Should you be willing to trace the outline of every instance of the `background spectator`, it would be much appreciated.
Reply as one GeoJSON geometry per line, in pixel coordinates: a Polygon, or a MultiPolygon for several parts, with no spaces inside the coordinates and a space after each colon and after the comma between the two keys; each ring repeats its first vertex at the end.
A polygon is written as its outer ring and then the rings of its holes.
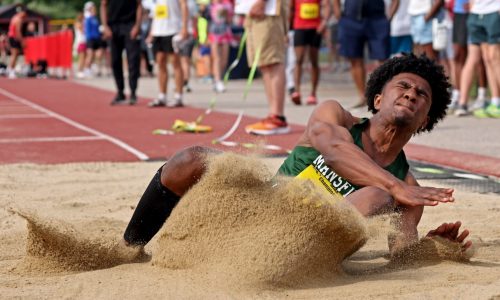
{"type": "Polygon", "coordinates": [[[10,51],[11,58],[7,70],[8,78],[13,79],[17,77],[15,70],[18,58],[21,53],[24,46],[24,40],[22,32],[22,26],[27,14],[25,7],[20,5],[16,7],[16,14],[12,18],[9,24],[8,34],[10,51]]]}
{"type": "Polygon", "coordinates": [[[112,69],[117,89],[117,94],[110,105],[127,104],[124,92],[124,80],[122,54],[125,49],[127,55],[130,96],[129,104],[134,105],[137,101],[136,91],[140,72],[140,43],[139,36],[142,13],[142,6],[140,0],[131,0],[127,1],[117,0],[101,0],[101,20],[104,30],[103,29],[104,38],[110,40],[112,69]]]}
{"type": "Polygon", "coordinates": [[[339,21],[338,29],[339,31],[340,54],[348,59],[351,65],[351,74],[359,94],[360,100],[354,107],[366,106],[366,100],[364,96],[366,73],[364,61],[364,54],[365,44],[368,44],[370,54],[370,58],[375,60],[379,63],[388,58],[390,53],[389,45],[390,41],[390,24],[386,16],[384,0],[373,0],[369,1],[357,0],[345,0],[343,12],[341,6],[340,0],[334,0],[334,10],[335,16],[339,21]]]}
{"type": "Polygon", "coordinates": [[[257,0],[253,5],[245,21],[245,27],[248,33],[247,40],[247,54],[249,67],[253,63],[257,49],[261,50],[260,60],[257,62],[262,75],[269,108],[269,116],[256,123],[246,126],[245,129],[247,133],[263,135],[283,134],[288,133],[290,129],[284,115],[285,83],[285,60],[286,46],[285,41],[287,34],[288,21],[286,1],[276,1],[279,5],[279,14],[275,16],[269,16],[264,14],[266,2],[263,0],[257,0]]]}
{"type": "Polygon", "coordinates": [[[390,52],[391,56],[395,56],[404,53],[408,53],[412,52],[413,47],[413,43],[411,33],[411,18],[408,12],[408,7],[410,0],[392,0],[390,5],[388,17],[391,22],[390,41],[390,52]]]}
{"type": "Polygon", "coordinates": [[[294,47],[296,59],[295,76],[295,92],[290,96],[293,103],[297,105],[301,105],[301,89],[302,67],[307,50],[309,57],[309,61],[311,65],[311,92],[306,102],[309,106],[317,104],[316,92],[320,74],[319,61],[319,49],[321,45],[322,36],[327,26],[327,23],[331,13],[331,6],[329,0],[292,0],[290,3],[290,17],[293,21],[294,35],[294,47]]]}

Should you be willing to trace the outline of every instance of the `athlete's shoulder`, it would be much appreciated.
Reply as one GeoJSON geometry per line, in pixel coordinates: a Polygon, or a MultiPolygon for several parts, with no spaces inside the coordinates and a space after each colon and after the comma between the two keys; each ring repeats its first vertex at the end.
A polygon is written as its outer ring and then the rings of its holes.
{"type": "Polygon", "coordinates": [[[320,104],[317,107],[313,112],[311,119],[319,120],[323,122],[330,123],[343,126],[349,128],[360,121],[360,118],[354,116],[347,110],[336,100],[325,100],[320,104]]]}

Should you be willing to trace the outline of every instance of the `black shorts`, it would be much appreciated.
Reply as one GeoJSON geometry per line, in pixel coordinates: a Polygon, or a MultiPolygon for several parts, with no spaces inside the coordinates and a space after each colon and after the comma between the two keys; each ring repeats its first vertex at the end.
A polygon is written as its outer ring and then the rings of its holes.
{"type": "Polygon", "coordinates": [[[12,37],[9,37],[9,42],[10,48],[15,49],[22,49],[22,45],[20,41],[19,40],[12,37]]]}
{"type": "Polygon", "coordinates": [[[172,42],[173,35],[169,35],[171,36],[158,36],[154,37],[153,42],[153,49],[154,53],[160,52],[169,53],[174,53],[172,42]]]}
{"type": "Polygon", "coordinates": [[[467,22],[468,14],[463,14],[455,13],[453,23],[452,36],[452,40],[454,44],[457,44],[461,46],[467,46],[468,38],[467,26],[467,22]]]}
{"type": "Polygon", "coordinates": [[[322,39],[322,35],[317,33],[316,29],[295,29],[294,32],[294,45],[295,47],[300,46],[309,46],[313,48],[320,48],[321,43],[322,39]]]}
{"type": "Polygon", "coordinates": [[[97,50],[103,47],[103,40],[99,39],[89,39],[91,40],[87,40],[86,45],[87,49],[96,50],[97,50]]]}

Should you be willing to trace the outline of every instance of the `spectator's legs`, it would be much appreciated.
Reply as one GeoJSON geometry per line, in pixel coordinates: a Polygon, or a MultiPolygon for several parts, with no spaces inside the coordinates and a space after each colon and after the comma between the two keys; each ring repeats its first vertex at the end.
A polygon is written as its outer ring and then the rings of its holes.
{"type": "MultiPolygon", "coordinates": [[[[497,101],[500,96],[500,44],[490,44],[482,43],[481,46],[482,55],[490,88],[491,91],[492,101],[497,101]],[[493,99],[497,98],[497,100],[493,99]]],[[[500,103],[494,103],[496,106],[500,105],[500,103]]]]}
{"type": "Polygon", "coordinates": [[[128,66],[128,78],[131,95],[135,95],[137,89],[139,76],[140,76],[140,40],[135,39],[133,40],[131,39],[129,34],[130,30],[126,30],[127,34],[125,36],[125,44],[128,66]]]}
{"type": "Polygon", "coordinates": [[[295,46],[294,48],[296,61],[294,75],[295,93],[296,91],[299,95],[301,91],[301,86],[302,68],[304,60],[306,47],[304,46],[295,46]]]}
{"type": "Polygon", "coordinates": [[[156,62],[158,70],[158,81],[159,99],[161,100],[165,100],[167,90],[168,78],[167,57],[167,53],[161,51],[157,51],[156,56],[156,62]]]}
{"type": "Polygon", "coordinates": [[[123,67],[122,54],[125,47],[125,41],[123,36],[121,36],[119,30],[113,30],[113,34],[112,36],[110,45],[111,49],[111,58],[113,75],[118,92],[119,95],[124,95],[124,80],[123,67]]]}
{"type": "Polygon", "coordinates": [[[450,105],[451,109],[455,109],[458,105],[460,94],[460,89],[461,73],[464,66],[467,55],[467,47],[459,44],[453,44],[453,49],[454,55],[453,59],[454,63],[454,88],[452,92],[451,103],[450,105]]]}
{"type": "Polygon", "coordinates": [[[318,86],[320,76],[319,59],[319,48],[313,47],[309,47],[309,58],[311,65],[311,82],[312,86],[311,95],[315,97],[316,97],[317,86],[318,86]]]}
{"type": "Polygon", "coordinates": [[[295,80],[294,76],[296,60],[295,55],[295,50],[293,45],[294,35],[294,31],[289,31],[288,36],[287,56],[286,57],[286,85],[289,95],[291,95],[295,90],[295,80]]]}
{"type": "Polygon", "coordinates": [[[187,85],[190,79],[191,63],[191,58],[188,56],[180,56],[180,61],[182,70],[183,78],[183,85],[187,85]]]}
{"type": "Polygon", "coordinates": [[[272,115],[284,116],[284,109],[285,87],[285,69],[284,64],[280,63],[264,66],[259,67],[262,74],[267,98],[268,99],[269,111],[272,115]]]}
{"type": "Polygon", "coordinates": [[[212,71],[214,78],[215,81],[217,82],[221,81],[221,44],[215,41],[213,42],[212,42],[210,46],[211,48],[211,55],[213,64],[212,65],[212,71]]]}
{"type": "Polygon", "coordinates": [[[417,55],[424,54],[429,58],[433,60],[436,60],[438,57],[437,53],[432,47],[432,43],[427,44],[419,45],[418,45],[415,52],[417,55]]]}
{"type": "Polygon", "coordinates": [[[91,74],[91,66],[94,60],[95,54],[95,50],[89,47],[86,51],[86,59],[85,66],[87,74],[85,75],[90,76],[91,74]]]}
{"type": "Polygon", "coordinates": [[[465,64],[461,73],[460,88],[460,96],[459,103],[460,109],[455,113],[458,115],[467,113],[467,104],[468,100],[469,92],[475,72],[475,69],[479,62],[481,58],[481,50],[479,46],[472,44],[468,44],[468,53],[465,64]]]}
{"type": "Polygon", "coordinates": [[[182,97],[181,96],[183,92],[183,73],[180,60],[180,56],[178,54],[172,53],[170,54],[169,54],[174,72],[175,86],[175,90],[176,96],[177,98],[182,97]]]}
{"type": "Polygon", "coordinates": [[[11,57],[10,59],[8,68],[11,70],[15,70],[15,69],[20,52],[20,50],[16,48],[11,48],[11,57]]]}
{"type": "Polygon", "coordinates": [[[356,107],[360,107],[365,105],[366,104],[366,100],[364,96],[365,84],[365,78],[366,74],[365,69],[363,58],[349,58],[351,65],[351,74],[357,89],[360,101],[356,106],[356,107]]]}

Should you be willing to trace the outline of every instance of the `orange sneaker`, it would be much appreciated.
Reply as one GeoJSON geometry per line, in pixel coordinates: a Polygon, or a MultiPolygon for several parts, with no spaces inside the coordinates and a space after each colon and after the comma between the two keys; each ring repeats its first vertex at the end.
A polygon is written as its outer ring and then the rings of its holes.
{"type": "Polygon", "coordinates": [[[312,95],[311,95],[307,98],[306,103],[308,105],[316,105],[318,102],[316,96],[312,95]]]}
{"type": "Polygon", "coordinates": [[[281,119],[275,115],[271,115],[266,118],[256,123],[249,125],[245,127],[245,131],[250,134],[261,135],[268,135],[285,134],[290,132],[290,128],[287,123],[287,122],[281,119]]]}

